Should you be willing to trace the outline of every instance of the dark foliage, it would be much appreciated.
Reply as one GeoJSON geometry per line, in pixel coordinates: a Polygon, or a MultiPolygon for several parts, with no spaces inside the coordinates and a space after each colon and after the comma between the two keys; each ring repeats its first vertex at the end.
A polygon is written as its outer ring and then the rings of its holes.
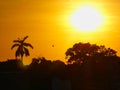
{"type": "Polygon", "coordinates": [[[73,45],[73,47],[68,49],[65,54],[66,54],[66,58],[67,58],[69,63],[83,63],[91,59],[94,60],[92,59],[96,59],[96,60],[108,57],[116,57],[117,56],[116,53],[118,53],[114,50],[110,48],[107,48],[103,45],[99,46],[95,44],[85,43],[80,43],[82,42],[78,43],[77,43],[73,45]]]}
{"type": "Polygon", "coordinates": [[[32,62],[30,65],[26,66],[23,65],[21,60],[17,60],[13,59],[14,60],[8,60],[5,62],[0,62],[0,81],[1,88],[5,89],[3,90],[56,90],[54,89],[53,89],[54,83],[53,83],[56,79],[57,78],[61,83],[62,81],[61,85],[65,85],[62,83],[68,83],[70,82],[71,90],[119,90],[120,88],[120,57],[117,56],[115,50],[109,48],[105,48],[105,46],[98,46],[94,44],[84,43],[78,43],[73,46],[73,48],[69,48],[66,53],[66,55],[68,58],[68,62],[71,62],[67,64],[59,60],[54,61],[48,60],[45,58],[44,57],[40,58],[34,58],[33,57],[32,62]]]}
{"type": "Polygon", "coordinates": [[[68,80],[71,82],[71,86],[72,90],[119,90],[120,86],[119,87],[120,79],[120,66],[119,61],[120,63],[120,58],[118,57],[114,58],[116,57],[110,58],[112,57],[107,57],[97,62],[93,60],[88,60],[90,61],[82,65],[78,64],[79,63],[67,64],[67,65],[63,62],[59,60],[54,61],[48,60],[47,60],[44,58],[34,58],[32,62],[29,66],[23,66],[21,61],[13,60],[9,60],[5,62],[1,62],[0,65],[0,78],[1,82],[0,84],[4,89],[5,90],[11,89],[14,90],[52,90],[52,82],[54,77],[57,77],[62,80],[68,80]]]}

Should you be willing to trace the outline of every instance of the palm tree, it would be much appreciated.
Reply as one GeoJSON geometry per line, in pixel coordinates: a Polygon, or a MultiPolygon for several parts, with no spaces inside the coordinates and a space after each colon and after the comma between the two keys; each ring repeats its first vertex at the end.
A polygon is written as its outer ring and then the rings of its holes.
{"type": "Polygon", "coordinates": [[[16,51],[15,56],[16,58],[20,56],[21,60],[23,60],[23,56],[26,55],[24,56],[29,56],[30,55],[29,51],[27,47],[31,47],[33,50],[33,46],[29,43],[26,43],[25,40],[29,37],[27,36],[25,37],[21,40],[19,37],[18,40],[16,40],[12,41],[16,44],[12,44],[14,45],[10,48],[13,49],[14,47],[18,47],[16,51]]]}

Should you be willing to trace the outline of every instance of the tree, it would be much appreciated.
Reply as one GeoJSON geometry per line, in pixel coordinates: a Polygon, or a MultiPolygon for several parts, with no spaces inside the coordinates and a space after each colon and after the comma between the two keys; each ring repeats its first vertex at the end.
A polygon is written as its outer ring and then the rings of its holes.
{"type": "Polygon", "coordinates": [[[96,58],[107,57],[111,57],[116,56],[116,53],[118,53],[114,50],[110,48],[107,48],[103,45],[99,46],[95,44],[85,43],[80,43],[82,42],[78,43],[77,43],[73,45],[73,47],[68,49],[65,54],[66,54],[66,58],[67,58],[69,63],[73,63],[74,62],[78,63],[82,63],[88,60],[95,58],[96,60],[96,58]]]}
{"type": "Polygon", "coordinates": [[[15,55],[16,58],[20,56],[22,61],[23,59],[24,54],[25,56],[29,56],[30,55],[29,51],[27,47],[31,47],[33,50],[33,46],[29,43],[26,43],[25,41],[28,37],[29,36],[25,36],[22,40],[18,38],[18,40],[16,40],[12,41],[16,44],[12,44],[14,45],[10,48],[13,49],[14,47],[18,47],[17,48],[15,55]]]}

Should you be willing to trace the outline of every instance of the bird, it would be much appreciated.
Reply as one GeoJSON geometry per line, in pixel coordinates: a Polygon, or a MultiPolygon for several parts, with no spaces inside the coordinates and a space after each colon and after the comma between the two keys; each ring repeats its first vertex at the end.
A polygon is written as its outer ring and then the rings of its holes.
{"type": "Polygon", "coordinates": [[[54,45],[51,46],[54,47],[54,45]]]}

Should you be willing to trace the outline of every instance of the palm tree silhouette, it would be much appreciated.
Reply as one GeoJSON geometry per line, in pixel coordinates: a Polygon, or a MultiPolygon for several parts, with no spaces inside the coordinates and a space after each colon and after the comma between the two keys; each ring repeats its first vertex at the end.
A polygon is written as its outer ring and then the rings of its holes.
{"type": "Polygon", "coordinates": [[[16,40],[12,41],[16,44],[12,44],[14,45],[10,48],[13,49],[14,47],[18,47],[15,54],[16,60],[18,56],[19,58],[19,55],[22,61],[23,59],[24,54],[25,56],[29,56],[30,55],[29,51],[27,47],[31,47],[33,50],[33,46],[29,43],[26,43],[25,40],[29,37],[27,36],[26,36],[21,40],[19,37],[18,40],[16,40]]]}

